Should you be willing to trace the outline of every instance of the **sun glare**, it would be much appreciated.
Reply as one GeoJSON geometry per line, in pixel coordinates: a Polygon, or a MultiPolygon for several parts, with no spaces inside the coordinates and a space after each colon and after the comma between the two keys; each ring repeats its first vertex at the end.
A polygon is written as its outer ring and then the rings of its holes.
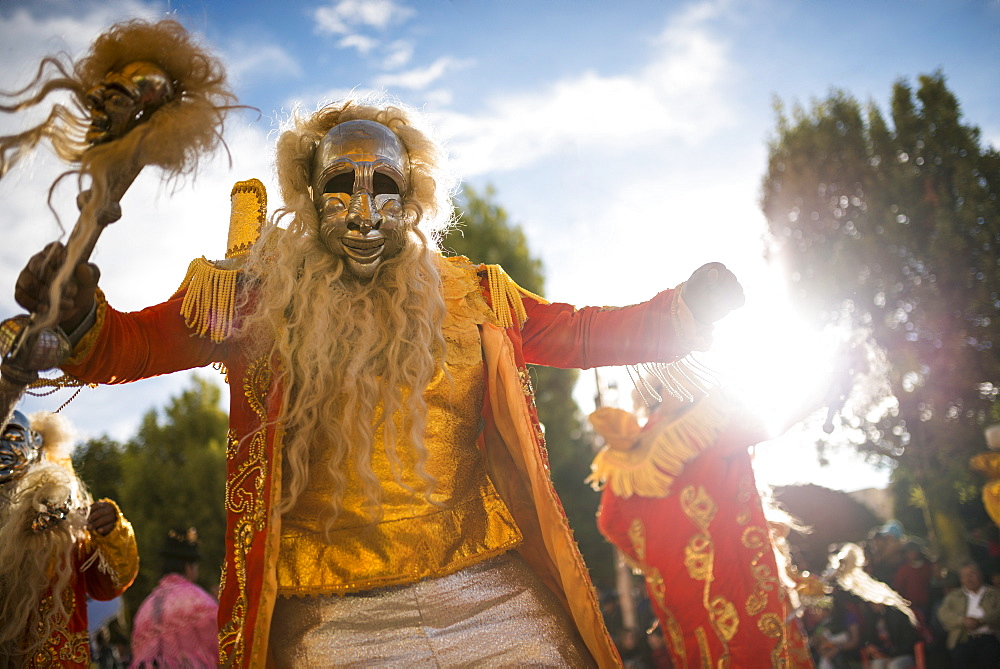
{"type": "MultiPolygon", "coordinates": [[[[868,465],[847,443],[855,432],[839,417],[830,424],[840,436],[827,452],[829,465],[821,466],[813,446],[827,419],[827,407],[832,401],[839,410],[843,399],[835,381],[839,377],[843,379],[848,370],[840,369],[846,334],[830,329],[822,330],[805,322],[790,306],[779,283],[760,291],[747,290],[747,304],[716,324],[714,348],[702,360],[717,372],[722,382],[740,394],[748,406],[765,424],[771,439],[755,448],[754,467],[759,483],[769,485],[815,484],[835,489],[850,490],[885,487],[889,471],[868,465]]],[[[844,420],[851,422],[850,414],[844,420]]]]}
{"type": "Polygon", "coordinates": [[[807,324],[793,312],[780,290],[769,290],[747,295],[747,304],[716,325],[714,348],[705,361],[718,372],[723,382],[742,394],[748,405],[765,423],[772,438],[819,410],[827,399],[828,391],[833,379],[836,354],[840,341],[836,333],[820,330],[807,324]]]}

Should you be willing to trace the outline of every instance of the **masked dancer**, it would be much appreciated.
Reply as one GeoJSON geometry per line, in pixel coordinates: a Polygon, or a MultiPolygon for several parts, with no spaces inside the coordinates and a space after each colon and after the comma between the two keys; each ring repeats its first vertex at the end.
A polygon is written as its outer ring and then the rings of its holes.
{"type": "MultiPolygon", "coordinates": [[[[547,301],[520,288],[500,268],[442,255],[436,241],[450,220],[453,186],[438,143],[415,112],[383,101],[351,100],[296,118],[277,143],[277,173],[284,205],[266,222],[266,195],[257,181],[239,182],[231,194],[234,210],[226,260],[193,262],[181,289],[170,300],[136,313],[118,313],[95,288],[96,269],[80,269],[58,315],[65,328],[81,333],[65,371],[85,383],[121,383],[214,363],[224,364],[231,392],[227,495],[227,552],[220,601],[220,662],[245,666],[330,665],[360,660],[386,663],[615,665],[620,661],[603,624],[595,594],[549,476],[527,363],[573,368],[640,363],[672,363],[710,342],[712,323],[743,303],[743,291],[733,274],[718,262],[697,269],[685,284],[624,309],[582,308],[547,301]]],[[[29,309],[44,301],[54,263],[39,255],[30,260],[15,290],[18,301],[29,309]]]]}

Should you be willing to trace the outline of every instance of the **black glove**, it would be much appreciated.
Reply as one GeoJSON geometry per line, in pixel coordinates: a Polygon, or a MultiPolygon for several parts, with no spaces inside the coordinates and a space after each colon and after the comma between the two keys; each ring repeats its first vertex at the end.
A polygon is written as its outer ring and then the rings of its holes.
{"type": "Polygon", "coordinates": [[[698,322],[709,324],[714,323],[745,303],[745,298],[742,287],[734,274],[721,263],[715,262],[706,264],[694,271],[690,278],[684,284],[682,290],[682,298],[698,322]]]}

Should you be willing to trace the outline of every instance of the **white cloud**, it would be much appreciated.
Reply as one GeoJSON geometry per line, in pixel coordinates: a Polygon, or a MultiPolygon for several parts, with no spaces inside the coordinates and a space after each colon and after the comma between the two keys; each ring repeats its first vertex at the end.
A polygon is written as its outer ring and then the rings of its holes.
{"type": "Polygon", "coordinates": [[[428,108],[445,108],[451,106],[454,102],[454,94],[452,90],[448,89],[434,89],[422,92],[422,97],[428,108]]]}
{"type": "Polygon", "coordinates": [[[414,51],[414,47],[412,43],[404,40],[398,40],[387,46],[387,53],[382,64],[383,69],[388,70],[398,69],[405,66],[409,62],[413,55],[414,51]]]}
{"type": "Polygon", "coordinates": [[[353,48],[363,55],[369,53],[380,44],[380,40],[364,32],[373,30],[378,33],[382,33],[392,26],[401,24],[415,15],[416,11],[394,0],[335,0],[328,5],[318,8],[313,13],[317,31],[322,34],[329,34],[343,37],[337,44],[343,48],[353,48]]]}
{"type": "Polygon", "coordinates": [[[313,13],[319,29],[334,34],[346,34],[359,25],[382,30],[393,24],[406,20],[415,14],[414,10],[392,0],[336,0],[328,6],[319,8],[313,13]]]}
{"type": "Polygon", "coordinates": [[[446,56],[438,59],[427,67],[415,69],[409,71],[382,75],[376,79],[376,84],[381,87],[392,88],[404,88],[414,90],[423,90],[449,72],[469,65],[472,61],[466,60],[460,60],[446,56]]]}
{"type": "Polygon", "coordinates": [[[346,36],[338,42],[338,46],[345,48],[354,48],[360,53],[364,55],[369,53],[378,45],[378,41],[370,37],[358,34],[351,34],[346,36]]]}
{"type": "Polygon", "coordinates": [[[227,46],[225,59],[228,75],[234,86],[239,87],[240,82],[245,79],[257,80],[263,78],[280,76],[284,78],[297,78],[302,76],[303,72],[302,68],[296,59],[284,49],[276,45],[239,42],[227,46]]]}
{"type": "Polygon", "coordinates": [[[728,41],[713,32],[711,22],[720,9],[720,3],[702,2],[671,18],[658,41],[655,56],[648,64],[632,73],[608,77],[590,71],[556,82],[542,91],[527,91],[489,101],[487,111],[478,117],[445,112],[436,116],[458,159],[460,173],[471,175],[518,168],[535,163],[571,145],[633,145],[672,138],[694,143],[711,136],[735,120],[725,100],[731,66],[727,58],[728,41]]]}

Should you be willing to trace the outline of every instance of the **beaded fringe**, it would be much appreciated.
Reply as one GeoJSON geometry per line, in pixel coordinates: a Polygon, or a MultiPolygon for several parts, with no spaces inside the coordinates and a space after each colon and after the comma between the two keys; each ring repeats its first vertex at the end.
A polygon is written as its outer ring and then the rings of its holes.
{"type": "Polygon", "coordinates": [[[202,336],[208,335],[212,342],[221,342],[231,334],[234,317],[234,309],[236,298],[236,287],[239,270],[220,268],[202,256],[190,262],[186,275],[177,292],[187,289],[181,308],[187,326],[202,336]]]}
{"type": "Polygon", "coordinates": [[[692,402],[699,397],[707,395],[710,390],[720,384],[717,374],[696,358],[692,353],[679,360],[668,363],[647,363],[625,366],[629,376],[647,407],[662,401],[662,391],[680,401],[692,402]],[[651,380],[659,382],[655,388],[651,380]]]}
{"type": "Polygon", "coordinates": [[[539,296],[521,287],[498,265],[485,265],[492,304],[492,309],[498,325],[505,328],[515,326],[515,321],[519,328],[527,319],[526,311],[521,300],[522,295],[533,299],[543,304],[549,303],[539,296]]]}

